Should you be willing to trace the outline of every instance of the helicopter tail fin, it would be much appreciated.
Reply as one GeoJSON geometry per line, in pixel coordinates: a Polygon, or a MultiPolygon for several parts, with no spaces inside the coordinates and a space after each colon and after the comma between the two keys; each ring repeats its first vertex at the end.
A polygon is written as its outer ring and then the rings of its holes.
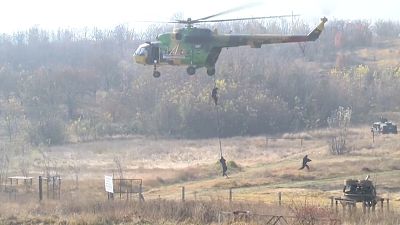
{"type": "Polygon", "coordinates": [[[326,17],[322,17],[324,18],[321,18],[321,21],[319,25],[311,32],[307,35],[308,42],[309,41],[314,41],[318,39],[324,28],[324,24],[328,21],[326,17]]]}

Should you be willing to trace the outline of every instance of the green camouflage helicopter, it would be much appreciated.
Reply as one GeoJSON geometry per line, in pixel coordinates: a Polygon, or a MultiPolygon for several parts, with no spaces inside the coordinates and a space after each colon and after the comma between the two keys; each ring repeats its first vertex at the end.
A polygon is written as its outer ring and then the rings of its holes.
{"type": "Polygon", "coordinates": [[[134,54],[135,61],[139,64],[150,65],[154,66],[153,76],[157,78],[162,74],[157,70],[157,65],[188,65],[187,72],[190,75],[195,74],[197,68],[205,67],[209,76],[215,75],[215,65],[220,53],[223,48],[243,46],[249,45],[253,48],[259,48],[264,44],[316,41],[324,28],[324,24],[328,21],[325,17],[321,19],[320,24],[311,32],[307,35],[282,35],[260,34],[253,35],[249,34],[218,34],[218,32],[205,28],[197,28],[192,24],[210,22],[221,22],[243,20],[257,19],[276,18],[285,16],[276,16],[245,18],[231,19],[209,20],[210,18],[238,10],[238,8],[235,8],[209,16],[194,20],[190,18],[186,20],[178,20],[165,23],[186,24],[186,27],[174,29],[172,33],[165,33],[158,36],[157,41],[147,42],[139,46],[134,54]]]}

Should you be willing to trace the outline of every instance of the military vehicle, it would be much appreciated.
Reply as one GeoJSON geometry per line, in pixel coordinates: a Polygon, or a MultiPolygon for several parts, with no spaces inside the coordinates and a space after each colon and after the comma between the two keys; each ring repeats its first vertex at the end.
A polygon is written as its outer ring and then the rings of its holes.
{"type": "Polygon", "coordinates": [[[376,193],[376,189],[372,181],[370,180],[368,175],[364,180],[360,180],[350,179],[345,180],[343,190],[343,195],[340,199],[339,197],[338,200],[346,202],[355,202],[353,203],[361,202],[370,207],[375,206],[378,201],[381,201],[381,197],[378,197],[376,193]]]}
{"type": "Polygon", "coordinates": [[[373,123],[373,125],[371,129],[372,132],[380,134],[397,134],[397,125],[394,123],[390,121],[389,121],[385,118],[381,118],[379,122],[377,122],[373,123]]]}

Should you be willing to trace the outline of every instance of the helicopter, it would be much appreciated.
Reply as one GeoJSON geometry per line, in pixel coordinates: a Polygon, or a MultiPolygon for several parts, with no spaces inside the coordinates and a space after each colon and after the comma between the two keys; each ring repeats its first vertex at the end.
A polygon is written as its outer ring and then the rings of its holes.
{"type": "Polygon", "coordinates": [[[142,44],[138,47],[134,54],[135,63],[146,65],[153,65],[153,77],[158,78],[162,74],[157,70],[157,66],[166,65],[187,65],[186,73],[192,75],[196,73],[196,69],[205,67],[208,75],[211,76],[215,74],[215,65],[223,48],[235,47],[248,45],[252,48],[261,48],[262,45],[267,44],[316,41],[324,29],[324,25],[327,21],[327,18],[321,18],[321,21],[317,27],[307,35],[284,35],[262,34],[218,34],[218,31],[205,28],[196,28],[194,24],[210,22],[220,22],[244,20],[261,19],[284,17],[289,16],[275,16],[227,19],[208,20],[211,18],[238,10],[238,7],[209,16],[198,19],[177,20],[163,23],[185,24],[185,28],[176,28],[170,33],[165,33],[158,36],[156,41],[149,41],[142,44]]]}

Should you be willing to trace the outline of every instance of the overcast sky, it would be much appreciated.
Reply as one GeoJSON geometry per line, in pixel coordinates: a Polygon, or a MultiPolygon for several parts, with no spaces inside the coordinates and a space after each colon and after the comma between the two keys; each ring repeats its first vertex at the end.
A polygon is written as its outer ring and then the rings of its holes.
{"type": "MultiPolygon", "coordinates": [[[[130,26],[135,26],[135,21],[146,20],[154,20],[161,21],[168,20],[177,12],[183,13],[184,17],[199,18],[214,14],[235,7],[248,4],[250,0],[150,0],[146,1],[128,0],[1,0],[0,17],[0,33],[9,33],[22,30],[35,26],[45,29],[70,28],[96,27],[103,28],[111,28],[119,24],[126,24],[130,26]]],[[[329,19],[367,19],[372,20],[379,19],[400,21],[400,0],[394,0],[273,0],[259,0],[257,7],[250,7],[241,11],[218,17],[219,19],[257,16],[267,16],[285,14],[301,14],[301,18],[308,20],[325,16],[329,19]]]]}

